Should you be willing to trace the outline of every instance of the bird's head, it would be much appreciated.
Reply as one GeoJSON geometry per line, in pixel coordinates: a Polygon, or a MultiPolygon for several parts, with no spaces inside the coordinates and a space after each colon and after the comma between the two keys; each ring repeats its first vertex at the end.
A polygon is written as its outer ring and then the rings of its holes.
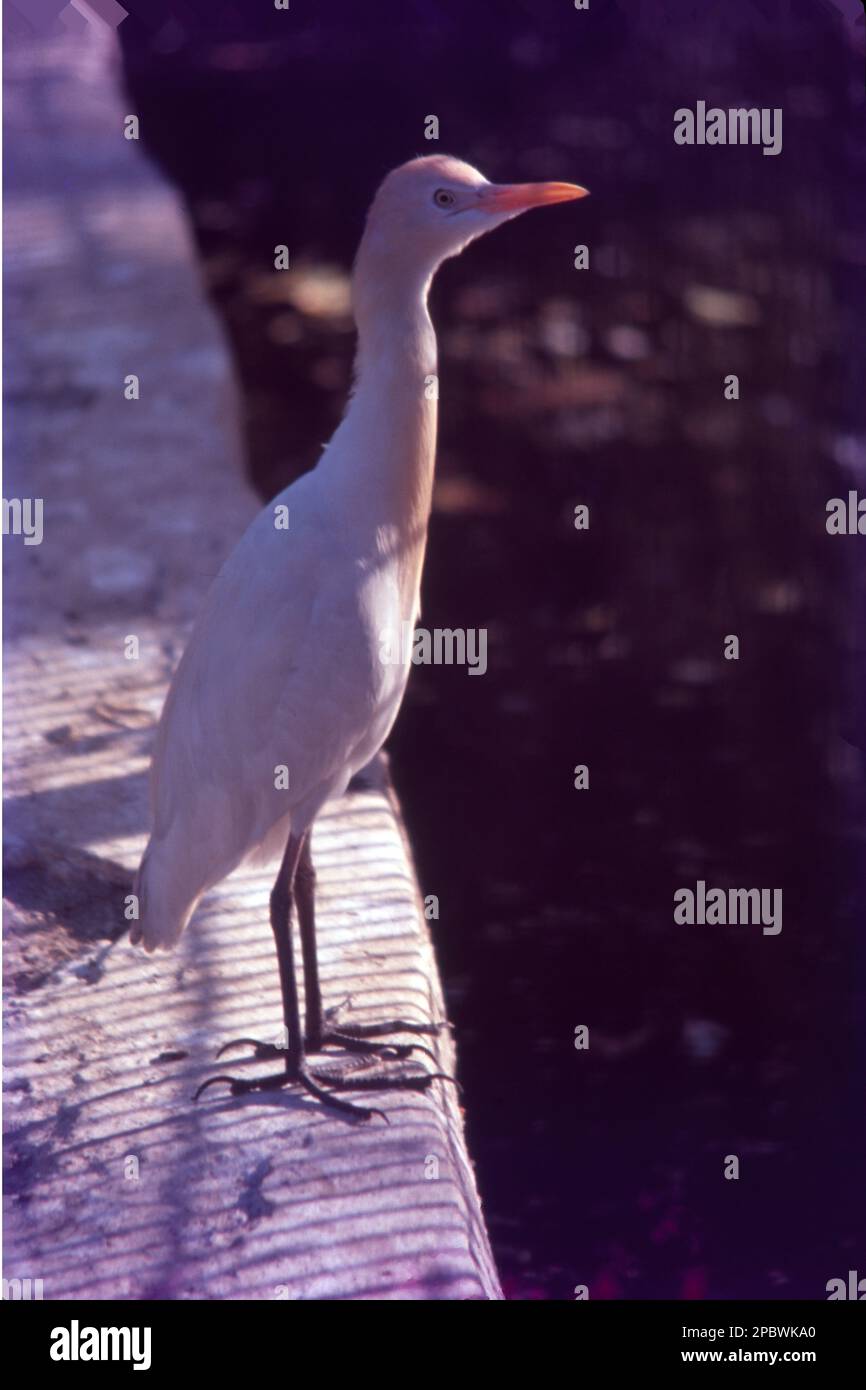
{"type": "Polygon", "coordinates": [[[409,259],[429,275],[442,261],[461,252],[474,239],[532,208],[584,197],[588,190],[575,184],[556,182],[517,184],[492,184],[474,167],[450,156],[436,155],[416,159],[394,169],[381,184],[369,211],[363,244],[365,249],[388,257],[393,263],[409,259]]]}

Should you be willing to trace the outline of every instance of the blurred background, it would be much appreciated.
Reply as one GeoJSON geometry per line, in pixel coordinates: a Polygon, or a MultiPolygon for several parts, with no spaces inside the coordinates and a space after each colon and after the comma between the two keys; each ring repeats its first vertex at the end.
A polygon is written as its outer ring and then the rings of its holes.
{"type": "Polygon", "coordinates": [[[769,0],[761,5],[596,3],[580,12],[565,0],[377,0],[376,7],[294,0],[288,13],[238,0],[129,0],[119,33],[128,92],[148,151],[180,191],[237,370],[249,480],[263,501],[313,465],[344,410],[354,346],[348,276],[371,192],[389,168],[417,154],[452,152],[496,180],[565,179],[588,185],[592,199],[518,221],[442,269],[431,298],[440,344],[440,451],[422,603],[424,627],[488,629],[488,674],[472,680],[461,667],[417,667],[389,749],[424,891],[440,899],[435,938],[458,1045],[471,1152],[506,1293],[517,1299],[569,1298],[579,1283],[595,1298],[824,1297],[825,1282],[866,1260],[862,1238],[866,605],[862,538],[826,535],[826,500],[866,486],[863,31],[848,5],[769,0]],[[696,104],[783,108],[783,152],[674,145],[673,111],[696,104]],[[784,931],[674,925],[673,892],[702,878],[713,886],[782,888],[784,931]],[[293,272],[274,277],[273,248],[289,245],[293,272]],[[740,1155],[742,1180],[722,1180],[726,1154],[740,1155]],[[721,659],[727,633],[740,635],[740,661],[721,659]],[[574,531],[574,506],[590,507],[590,530],[574,531]],[[739,374],[740,400],[723,399],[726,374],[739,374]],[[574,790],[573,768],[589,765],[590,790],[574,790]],[[590,269],[574,269],[574,247],[589,246],[590,269]],[[589,1051],[572,1046],[579,1024],[590,1027],[589,1051]],[[439,117],[439,142],[424,140],[427,116],[439,117]]]}

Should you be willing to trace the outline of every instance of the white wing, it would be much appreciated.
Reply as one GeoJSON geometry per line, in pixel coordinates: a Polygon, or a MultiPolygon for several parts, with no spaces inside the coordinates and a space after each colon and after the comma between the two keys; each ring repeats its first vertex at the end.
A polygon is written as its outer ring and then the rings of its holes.
{"type": "Polygon", "coordinates": [[[175,943],[202,892],[226,875],[267,838],[279,822],[303,830],[328,796],[343,791],[351,776],[381,745],[399,706],[406,674],[380,665],[377,628],[397,602],[390,575],[349,550],[319,506],[316,473],[305,475],[256,518],[216,578],[174,678],[160,721],[152,767],[153,833],[139,873],[140,918],[132,938],[150,947],[175,943]],[[289,505],[289,530],[275,529],[273,508],[277,501],[289,505]]]}

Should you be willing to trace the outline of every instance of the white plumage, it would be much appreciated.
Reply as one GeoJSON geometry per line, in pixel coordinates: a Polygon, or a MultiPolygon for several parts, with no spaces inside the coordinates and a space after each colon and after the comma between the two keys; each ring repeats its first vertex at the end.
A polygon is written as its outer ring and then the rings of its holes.
{"type": "Polygon", "coordinates": [[[415,623],[434,468],[437,402],[429,380],[436,372],[436,341],[425,303],[437,265],[471,240],[532,206],[580,196],[586,191],[569,184],[490,185],[477,170],[455,159],[436,155],[406,163],[387,176],[372,205],[352,280],[359,334],[356,385],[347,413],[314,471],[297,480],[259,514],[220,570],[173,681],[162,715],[152,765],[153,832],[138,874],[139,919],[132,937],[149,949],[174,946],[202,894],[252,854],[282,851],[289,833],[303,834],[327,798],[338,795],[382,745],[397,715],[409,667],[381,663],[382,633],[415,623]],[[289,790],[275,788],[275,768],[288,767],[289,790]],[[277,505],[289,507],[288,530],[274,525],[277,505]]]}
{"type": "MultiPolygon", "coordinates": [[[[306,1056],[329,1045],[382,1057],[405,1057],[421,1043],[399,1046],[373,1041],[389,1033],[433,1033],[437,1026],[397,1021],[334,1028],[324,1010],[318,976],[310,828],[325,800],[339,794],[382,745],[400,708],[410,663],[401,635],[415,623],[432,493],[436,436],[436,339],[427,310],[428,287],[439,264],[478,236],[532,206],[580,197],[586,190],[570,184],[493,185],[461,161],[436,155],[405,164],[386,177],[372,204],[353,273],[353,299],[359,335],[355,387],[346,415],[315,469],[287,488],[256,518],[216,578],[173,681],[159,726],[152,766],[153,831],[135,882],[140,914],[130,937],[148,950],[175,945],[201,896],[247,858],[285,851],[269,905],[279,965],[287,1050],[252,1041],[256,1058],[279,1056],[284,1068],[276,1075],[245,1080],[219,1075],[198,1088],[226,1082],[234,1095],[296,1083],[329,1105],[366,1120],[376,1112],[338,1100],[322,1083],[341,1089],[376,1087],[379,1079],[310,1071],[306,1056]],[[305,981],[305,1026],[302,1033],[292,934],[293,909],[297,908],[305,981]],[[282,508],[288,508],[288,529],[274,523],[282,508]],[[396,663],[381,660],[389,650],[403,653],[396,663]]],[[[384,1084],[424,1089],[439,1073],[424,1072],[413,1077],[390,1077],[384,1084]]]]}
{"type": "Polygon", "coordinates": [[[146,948],[174,945],[201,895],[252,854],[265,858],[283,852],[290,828],[299,833],[310,825],[325,799],[343,792],[353,774],[367,763],[383,742],[399,707],[406,671],[378,662],[377,629],[400,611],[394,572],[374,521],[325,504],[332,467],[319,466],[276,499],[290,507],[288,531],[275,528],[273,507],[262,510],[217,577],[176,674],[160,722],[152,766],[153,832],[140,870],[140,934],[146,948]],[[280,767],[288,768],[289,789],[276,787],[280,767]]]}

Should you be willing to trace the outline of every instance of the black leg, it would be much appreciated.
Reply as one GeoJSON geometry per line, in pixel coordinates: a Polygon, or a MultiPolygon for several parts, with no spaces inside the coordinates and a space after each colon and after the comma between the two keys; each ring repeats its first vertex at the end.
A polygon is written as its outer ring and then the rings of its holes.
{"type": "Polygon", "coordinates": [[[270,920],[277,951],[285,1028],[287,1033],[286,1070],[290,1076],[298,1075],[304,1059],[304,1049],[300,1023],[300,1014],[292,935],[292,910],[297,870],[307,836],[296,839],[290,835],[277,878],[270,896],[270,920]]]}
{"type": "MultiPolygon", "coordinates": [[[[292,935],[292,911],[294,902],[296,876],[307,838],[306,834],[297,838],[290,835],[277,878],[270,896],[270,920],[277,951],[284,1021],[287,1037],[287,1049],[252,1039],[236,1039],[222,1047],[218,1055],[241,1043],[249,1043],[254,1047],[254,1060],[284,1056],[284,1072],[249,1080],[227,1076],[212,1077],[197,1089],[195,1100],[210,1086],[219,1083],[229,1084],[232,1095],[241,1095],[258,1090],[278,1089],[290,1083],[299,1083],[317,1098],[346,1113],[365,1119],[380,1111],[367,1110],[340,1100],[323,1088],[307,1069],[301,1025],[292,935]]],[[[341,1078],[321,1077],[322,1082],[341,1078]]]]}
{"type": "Polygon", "coordinates": [[[305,994],[305,1046],[310,1053],[320,1051],[324,1045],[335,1045],[345,1051],[395,1060],[405,1059],[415,1051],[425,1052],[435,1063],[437,1059],[430,1049],[420,1043],[406,1044],[379,1043],[373,1039],[393,1033],[435,1034],[439,1029],[434,1025],[408,1024],[399,1019],[368,1025],[332,1025],[330,1021],[338,1011],[330,1011],[326,1018],[323,1007],[317,957],[315,911],[315,895],[316,875],[311,852],[311,833],[304,840],[295,878],[295,895],[303,957],[305,994]]]}
{"type": "Polygon", "coordinates": [[[224,1044],[218,1053],[218,1058],[237,1045],[251,1045],[254,1049],[254,1057],[258,1060],[284,1057],[286,1073],[290,1077],[297,1077],[304,1060],[304,1046],[300,1023],[300,1013],[292,936],[292,920],[297,872],[307,835],[299,838],[289,837],[279,872],[270,896],[270,922],[276,945],[287,1048],[245,1037],[234,1039],[224,1044]]]}
{"type": "MultiPolygon", "coordinates": [[[[307,1018],[319,1023],[318,1046],[322,1047],[322,1014],[315,949],[314,897],[314,874],[307,842],[308,833],[300,837],[290,837],[270,899],[270,918],[277,951],[284,1016],[288,1046],[285,1050],[250,1038],[236,1039],[224,1046],[218,1055],[241,1043],[253,1046],[253,1060],[280,1058],[284,1060],[284,1071],[263,1077],[246,1079],[223,1075],[210,1078],[197,1089],[194,1100],[214,1084],[227,1084],[233,1096],[277,1089],[297,1083],[322,1102],[354,1118],[366,1120],[377,1114],[386,1119],[383,1111],[359,1106],[339,1099],[326,1086],[342,1089],[400,1089],[425,1090],[437,1079],[451,1079],[434,1072],[415,1075],[359,1076],[312,1071],[307,1067],[304,1036],[301,1031],[299,1005],[292,936],[292,907],[297,900],[299,916],[306,929],[301,932],[307,996],[307,1018]],[[306,859],[306,872],[300,877],[300,863],[306,859]]],[[[350,1038],[352,1047],[347,1049],[403,1057],[408,1050],[361,1044],[350,1038]]]]}
{"type": "Polygon", "coordinates": [[[307,1048],[312,1052],[320,1051],[323,1039],[323,1023],[322,1000],[317,958],[315,916],[315,895],[316,875],[311,852],[312,834],[308,833],[305,837],[297,869],[296,884],[296,899],[303,960],[305,996],[305,1039],[307,1048]]]}
{"type": "Polygon", "coordinates": [[[231,1088],[232,1095],[246,1095],[253,1091],[270,1091],[296,1084],[324,1103],[359,1120],[386,1113],[338,1099],[325,1085],[341,1090],[425,1090],[436,1080],[453,1080],[439,1071],[416,1074],[381,1073],[377,1076],[311,1071],[306,1060],[307,1051],[320,1051],[325,1044],[336,1044],[345,1051],[396,1059],[406,1058],[415,1047],[435,1058],[430,1049],[413,1044],[365,1041],[391,1032],[435,1033],[433,1024],[403,1023],[398,1020],[347,1029],[325,1029],[316,953],[316,876],[307,833],[290,838],[271,895],[271,922],[279,965],[279,982],[288,1048],[250,1038],[236,1038],[219,1049],[218,1056],[241,1044],[253,1047],[252,1061],[279,1059],[285,1064],[282,1072],[260,1077],[211,1076],[196,1092],[195,1099],[210,1087],[220,1083],[231,1088]],[[297,905],[304,970],[307,1034],[305,1041],[301,1028],[292,933],[292,908],[297,905]]]}

